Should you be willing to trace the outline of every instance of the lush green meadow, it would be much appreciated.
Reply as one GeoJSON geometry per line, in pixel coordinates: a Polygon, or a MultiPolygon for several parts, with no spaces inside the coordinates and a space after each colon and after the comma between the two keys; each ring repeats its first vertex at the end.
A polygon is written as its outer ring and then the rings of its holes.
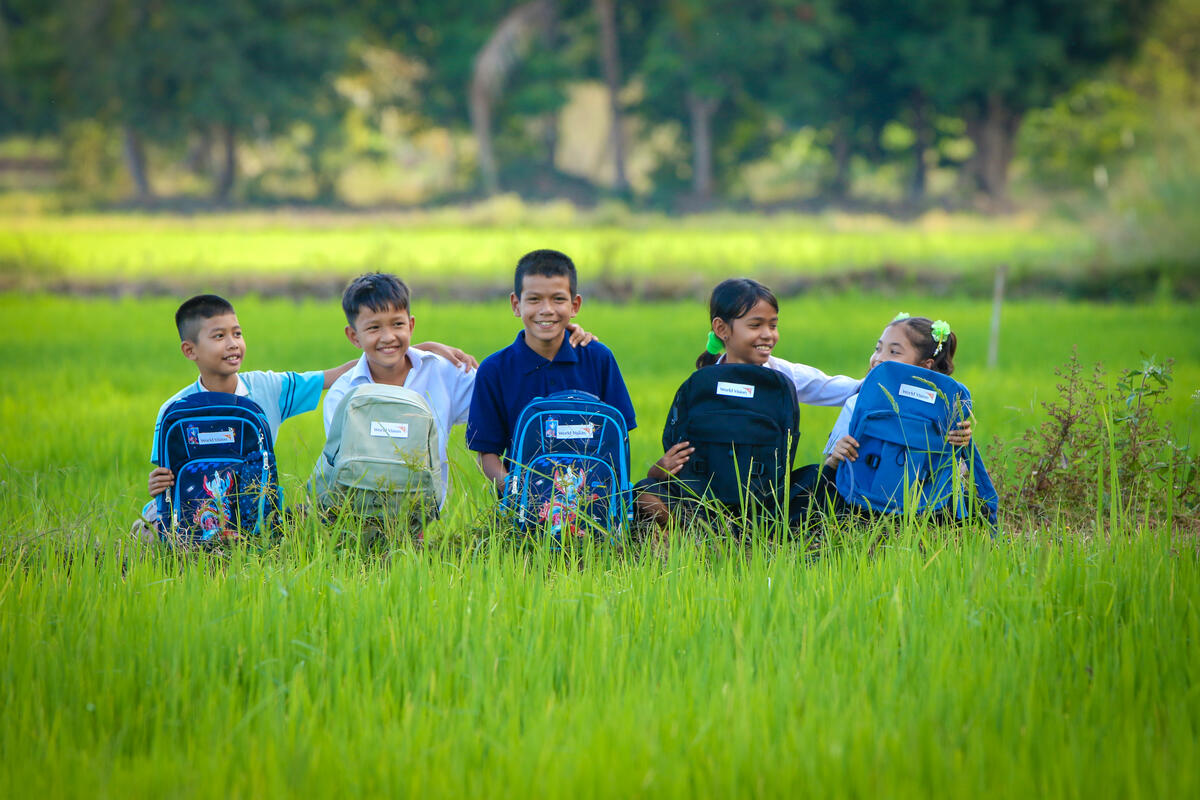
{"type": "MultiPolygon", "coordinates": [[[[69,299],[10,293],[0,295],[0,443],[0,755],[0,796],[371,794],[605,796],[829,794],[839,796],[1193,796],[1200,790],[1200,570],[1195,543],[1125,519],[1106,536],[1087,538],[1065,529],[1007,531],[1003,538],[910,527],[881,543],[868,531],[842,531],[815,556],[797,545],[677,539],[669,546],[552,554],[479,534],[488,492],[455,435],[455,501],[424,547],[363,556],[308,520],[270,550],[182,558],[134,543],[125,533],[144,497],[152,421],[162,399],[195,377],[177,347],[170,300],[69,299]]],[[[1011,439],[1041,420],[1037,403],[1055,394],[1053,370],[1072,353],[1119,371],[1151,356],[1177,359],[1169,416],[1182,429],[1199,430],[1200,316],[1195,305],[1166,302],[1140,307],[1021,300],[1005,307],[999,369],[986,370],[988,304],[902,295],[796,297],[783,302],[779,356],[858,376],[883,323],[900,310],[947,318],[961,336],[958,377],[973,389],[980,437],[1011,439]]],[[[586,302],[580,321],[614,348],[639,412],[632,450],[635,471],[656,459],[666,407],[703,343],[707,314],[698,303],[610,305],[586,302]]],[[[245,369],[313,369],[353,358],[336,302],[242,299],[236,301],[249,344],[245,369]]],[[[448,341],[481,356],[510,342],[518,325],[499,296],[490,305],[415,303],[418,337],[448,341]]],[[[284,424],[278,447],[286,494],[294,500],[322,444],[320,417],[312,413],[284,424]]],[[[837,410],[804,408],[801,461],[815,460],[837,410]]]]}
{"type": "Polygon", "coordinates": [[[698,279],[706,285],[727,276],[730,263],[763,279],[831,274],[848,269],[876,269],[890,265],[943,274],[989,273],[1001,262],[1015,269],[1037,267],[1068,271],[1079,268],[1095,254],[1097,243],[1081,228],[1029,218],[998,221],[935,214],[908,226],[876,218],[782,216],[772,219],[720,215],[687,220],[608,221],[602,216],[582,222],[566,209],[550,208],[536,212],[496,205],[441,216],[411,215],[264,214],[183,218],[118,215],[51,217],[0,217],[0,278],[39,285],[50,279],[84,283],[156,280],[185,285],[233,279],[335,280],[373,269],[394,271],[419,284],[468,283],[502,286],[516,256],[541,246],[568,251],[582,266],[584,281],[698,279]]]}

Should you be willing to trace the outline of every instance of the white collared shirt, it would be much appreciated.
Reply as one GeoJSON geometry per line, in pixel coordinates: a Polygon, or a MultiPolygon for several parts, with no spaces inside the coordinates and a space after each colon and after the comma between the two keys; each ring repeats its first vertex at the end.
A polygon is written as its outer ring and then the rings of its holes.
{"type": "MultiPolygon", "coordinates": [[[[420,394],[428,403],[437,421],[442,469],[443,488],[448,486],[449,468],[447,457],[447,445],[453,425],[466,423],[477,371],[460,368],[439,355],[410,347],[406,352],[412,366],[404,382],[404,387],[420,394]]],[[[365,353],[351,370],[339,377],[326,393],[323,404],[323,416],[327,436],[337,409],[344,396],[357,386],[374,382],[365,353]]]]}

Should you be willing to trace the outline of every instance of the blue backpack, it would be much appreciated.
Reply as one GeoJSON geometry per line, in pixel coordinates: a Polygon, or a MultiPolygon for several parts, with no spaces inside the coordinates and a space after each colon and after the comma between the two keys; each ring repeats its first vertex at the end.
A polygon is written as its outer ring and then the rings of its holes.
{"type": "Polygon", "coordinates": [[[157,436],[158,466],[166,467],[175,474],[175,486],[157,497],[159,534],[167,543],[184,545],[215,543],[240,535],[262,533],[282,505],[270,427],[261,408],[251,400],[230,393],[200,392],[176,400],[164,411],[157,436]]]}
{"type": "Polygon", "coordinates": [[[560,391],[533,400],[519,413],[508,458],[512,465],[502,505],[522,530],[545,530],[555,541],[602,532],[613,534],[622,530],[630,519],[629,436],[626,421],[619,410],[584,391],[560,391]]]}
{"type": "MultiPolygon", "coordinates": [[[[956,492],[958,465],[955,448],[946,441],[946,436],[958,422],[970,416],[971,396],[965,386],[947,375],[899,362],[883,362],[871,370],[863,382],[851,419],[849,433],[859,444],[857,461],[842,461],[836,472],[836,488],[843,499],[867,511],[891,514],[904,512],[908,500],[914,501],[917,513],[950,508],[959,520],[971,516],[971,506],[961,481],[956,492]]],[[[974,482],[976,502],[988,520],[995,525],[998,497],[977,448],[971,443],[969,478],[974,482]]]]}

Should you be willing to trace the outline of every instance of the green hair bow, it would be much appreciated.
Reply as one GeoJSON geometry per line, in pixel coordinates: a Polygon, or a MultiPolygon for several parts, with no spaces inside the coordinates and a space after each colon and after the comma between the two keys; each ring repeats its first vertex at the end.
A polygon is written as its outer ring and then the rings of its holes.
{"type": "Polygon", "coordinates": [[[951,329],[949,323],[944,320],[936,320],[931,327],[931,336],[938,345],[933,354],[936,355],[940,352],[951,333],[951,329]]]}

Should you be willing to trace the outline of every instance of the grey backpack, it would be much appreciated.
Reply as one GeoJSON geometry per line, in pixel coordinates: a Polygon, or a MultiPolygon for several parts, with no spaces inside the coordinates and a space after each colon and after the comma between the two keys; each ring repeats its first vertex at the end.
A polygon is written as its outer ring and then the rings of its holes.
{"type": "Polygon", "coordinates": [[[418,513],[428,517],[436,517],[440,498],[444,496],[438,428],[434,414],[423,397],[412,390],[396,386],[372,383],[360,385],[343,397],[337,408],[323,452],[314,469],[309,485],[319,507],[324,510],[345,510],[371,517],[418,513]]]}

